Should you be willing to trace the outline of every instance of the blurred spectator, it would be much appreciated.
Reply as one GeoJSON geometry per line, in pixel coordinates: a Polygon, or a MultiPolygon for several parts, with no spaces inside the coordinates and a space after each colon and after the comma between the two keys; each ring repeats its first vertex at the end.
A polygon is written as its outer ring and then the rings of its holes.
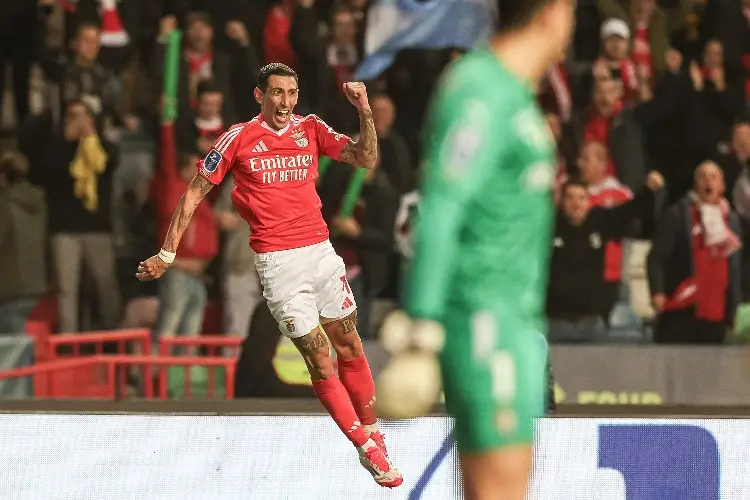
{"type": "Polygon", "coordinates": [[[66,0],[65,9],[73,23],[69,23],[69,28],[77,29],[80,25],[91,25],[100,27],[101,31],[100,43],[101,50],[98,62],[105,68],[114,74],[120,74],[135,54],[136,47],[135,42],[140,37],[147,0],[66,0]]]}
{"type": "Polygon", "coordinates": [[[272,5],[268,12],[263,30],[263,45],[266,63],[281,62],[293,68],[298,67],[297,58],[290,40],[290,34],[295,4],[295,0],[279,0],[272,5]]]}
{"type": "Polygon", "coordinates": [[[594,79],[613,79],[618,85],[622,103],[627,104],[637,100],[638,96],[639,80],[635,65],[629,56],[630,31],[626,23],[620,19],[608,19],[601,26],[601,55],[595,62],[592,69],[594,79]]]}
{"type": "Polygon", "coordinates": [[[392,185],[401,195],[413,189],[415,184],[415,169],[411,161],[411,155],[405,140],[392,128],[396,118],[396,110],[392,100],[385,93],[371,97],[371,105],[375,127],[378,136],[379,154],[381,168],[392,185]]]}
{"type": "MultiPolygon", "coordinates": [[[[187,15],[185,33],[182,44],[183,48],[179,71],[178,106],[178,116],[189,116],[198,103],[198,84],[203,80],[212,79],[224,98],[224,111],[223,116],[227,123],[235,123],[237,116],[236,102],[234,98],[232,81],[241,79],[238,75],[254,75],[257,69],[257,58],[243,23],[231,23],[230,37],[236,44],[236,52],[232,57],[216,51],[213,44],[214,30],[209,18],[205,13],[196,11],[187,15]]],[[[154,57],[153,80],[161,88],[165,66],[165,45],[169,34],[178,27],[174,16],[167,16],[161,20],[159,36],[154,57]]],[[[246,101],[242,101],[243,107],[248,107],[246,101]]]]}
{"type": "Polygon", "coordinates": [[[229,127],[222,116],[224,105],[224,97],[220,90],[213,80],[202,80],[197,86],[197,104],[195,110],[180,117],[176,126],[177,130],[178,150],[183,151],[192,151],[204,156],[209,152],[212,143],[217,138],[229,127]]]}
{"type": "MultiPolygon", "coordinates": [[[[180,242],[179,254],[158,282],[158,292],[160,307],[154,334],[154,348],[161,337],[174,335],[197,336],[201,332],[207,300],[205,273],[208,266],[218,253],[218,234],[212,207],[207,203],[202,203],[196,210],[180,242]]],[[[159,169],[155,175],[151,187],[151,198],[157,213],[157,245],[161,245],[168,231],[175,208],[196,173],[195,165],[201,158],[193,152],[182,153],[177,157],[174,125],[168,122],[162,122],[159,169]]]]}
{"type": "Polygon", "coordinates": [[[714,155],[718,143],[730,139],[732,126],[743,110],[743,97],[741,87],[734,81],[728,79],[724,65],[723,48],[718,40],[709,40],[705,46],[702,64],[693,60],[689,66],[689,77],[690,83],[684,121],[691,126],[688,132],[687,142],[693,145],[696,162],[714,155]]]}
{"type": "Polygon", "coordinates": [[[748,188],[748,167],[750,167],[750,121],[746,117],[736,122],[732,130],[732,140],[728,143],[720,144],[718,152],[713,158],[724,174],[727,191],[731,193],[730,203],[742,218],[750,218],[750,212],[745,211],[750,208],[744,191],[748,188]],[[743,183],[738,182],[740,178],[744,179],[743,183]]]}
{"type": "Polygon", "coordinates": [[[606,145],[611,155],[608,165],[608,175],[613,176],[632,189],[642,185],[647,170],[643,130],[637,119],[636,108],[631,107],[623,108],[619,86],[613,79],[602,78],[595,80],[592,107],[576,120],[578,142],[598,142],[606,145]]]}
{"type": "Polygon", "coordinates": [[[223,332],[229,335],[242,336],[247,336],[252,317],[257,305],[262,299],[262,291],[258,275],[254,263],[255,252],[249,247],[250,231],[249,225],[239,216],[233,206],[231,194],[234,189],[234,183],[230,177],[221,188],[221,193],[215,205],[215,214],[219,228],[225,233],[222,250],[223,260],[222,278],[224,295],[223,300],[223,332]]]}
{"type": "Polygon", "coordinates": [[[734,73],[739,77],[746,99],[750,100],[750,0],[708,0],[706,4],[702,22],[705,31],[709,36],[719,40],[725,50],[725,59],[727,71],[734,73]]]}
{"type": "Polygon", "coordinates": [[[358,116],[351,106],[346,107],[346,99],[342,91],[342,84],[350,80],[361,58],[357,45],[358,28],[353,10],[347,4],[337,4],[332,8],[330,37],[324,41],[318,34],[318,21],[313,0],[299,0],[296,8],[290,37],[300,65],[301,97],[302,110],[311,107],[319,112],[333,128],[349,133],[358,129],[358,116]]]}
{"type": "Polygon", "coordinates": [[[30,179],[45,189],[47,199],[53,263],[59,295],[60,328],[64,332],[79,332],[79,295],[81,291],[81,272],[84,265],[94,283],[100,316],[104,328],[115,328],[119,321],[120,301],[115,271],[115,259],[112,232],[112,178],[118,163],[118,151],[115,146],[99,136],[96,131],[93,112],[81,101],[71,100],[66,105],[62,127],[49,136],[49,114],[33,120],[25,131],[21,143],[26,145],[26,152],[31,164],[30,179]]]}
{"type": "Polygon", "coordinates": [[[616,290],[608,289],[604,278],[606,242],[621,238],[628,232],[634,220],[647,214],[653,203],[653,194],[663,186],[663,180],[659,174],[653,173],[648,176],[647,187],[641,189],[633,200],[613,208],[591,207],[586,187],[582,182],[569,181],[563,186],[561,205],[557,215],[550,269],[547,309],[549,321],[549,340],[553,342],[572,342],[601,340],[606,328],[606,319],[616,299],[616,290]]]}
{"type": "Polygon", "coordinates": [[[394,225],[399,202],[398,193],[379,166],[366,172],[366,179],[352,217],[343,218],[338,215],[342,201],[355,170],[349,166],[335,161],[329,167],[319,189],[321,199],[323,203],[323,216],[333,232],[332,244],[346,264],[347,277],[357,303],[358,323],[358,330],[363,338],[375,335],[369,330],[370,312],[373,300],[387,285],[391,255],[394,248],[394,225]]]}
{"type": "Polygon", "coordinates": [[[724,197],[724,179],[720,168],[714,162],[704,162],[696,169],[694,190],[669,209],[658,226],[648,260],[648,276],[654,308],[658,315],[653,338],[658,343],[700,343],[719,344],[723,342],[728,329],[732,328],[740,296],[740,222],[724,197]]]}
{"type": "MultiPolygon", "coordinates": [[[[586,183],[589,202],[592,207],[598,206],[608,208],[620,205],[631,200],[633,196],[632,192],[613,177],[607,175],[607,154],[606,147],[600,143],[592,142],[583,145],[578,161],[578,166],[582,180],[586,183]]],[[[603,288],[611,304],[604,317],[608,325],[618,295],[628,297],[626,283],[621,283],[623,276],[623,263],[624,259],[623,244],[622,239],[614,239],[606,242],[604,260],[604,283],[603,288]]],[[[632,236],[632,232],[624,231],[623,237],[632,236]]]]}
{"type": "Polygon", "coordinates": [[[97,24],[80,24],[77,29],[70,58],[64,54],[54,54],[44,49],[40,39],[37,47],[40,64],[47,77],[53,85],[51,96],[52,107],[54,122],[58,122],[58,110],[64,111],[70,102],[81,101],[89,108],[96,118],[96,127],[100,133],[104,130],[105,122],[115,123],[121,121],[121,112],[115,91],[112,85],[112,75],[98,62],[101,32],[97,24]]]}
{"type": "MultiPolygon", "coordinates": [[[[742,121],[734,126],[732,145],[717,156],[717,163],[725,172],[729,172],[738,176],[736,182],[727,181],[727,186],[733,190],[731,203],[741,220],[744,235],[750,234],[750,122],[742,121]]],[[[744,244],[742,251],[742,273],[741,282],[743,302],[750,302],[750,245],[744,244]]]]}
{"type": "Polygon", "coordinates": [[[668,13],[656,6],[656,0],[629,0],[624,4],[617,0],[597,0],[597,6],[602,19],[615,18],[625,20],[628,24],[630,33],[635,34],[631,39],[631,56],[636,66],[642,66],[645,70],[640,70],[644,76],[654,79],[659,79],[667,69],[663,56],[669,47],[669,38],[671,34],[679,29],[684,21],[685,15],[691,4],[689,0],[678,0],[675,7],[668,13]]]}
{"type": "Polygon", "coordinates": [[[21,124],[29,113],[30,107],[29,98],[31,65],[34,59],[34,44],[35,36],[38,26],[35,1],[9,1],[7,6],[3,5],[4,10],[0,16],[0,112],[2,112],[5,93],[7,71],[10,67],[12,74],[12,92],[14,101],[16,124],[21,124]]]}
{"type": "Polygon", "coordinates": [[[29,167],[26,158],[14,151],[0,156],[0,277],[0,334],[11,333],[26,333],[26,320],[47,288],[46,250],[47,236],[47,209],[43,190],[33,185],[26,179],[29,167]]]}

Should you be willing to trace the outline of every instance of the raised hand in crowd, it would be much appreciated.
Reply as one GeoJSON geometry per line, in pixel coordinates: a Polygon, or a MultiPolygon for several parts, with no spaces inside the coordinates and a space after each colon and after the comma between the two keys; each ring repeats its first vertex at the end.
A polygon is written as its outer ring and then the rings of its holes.
{"type": "Polygon", "coordinates": [[[665,54],[665,60],[668,71],[675,73],[679,72],[682,66],[683,59],[682,54],[678,51],[674,49],[668,49],[665,54]]]}
{"type": "Polygon", "coordinates": [[[696,91],[701,91],[704,87],[704,81],[701,69],[697,62],[693,61],[690,65],[690,76],[693,86],[696,91]]]}
{"type": "Polygon", "coordinates": [[[172,15],[169,15],[162,18],[159,23],[159,38],[165,38],[171,33],[177,29],[178,25],[176,17],[172,15]]]}
{"type": "Polygon", "coordinates": [[[646,181],[646,186],[650,191],[655,192],[659,191],[664,187],[665,183],[663,176],[659,172],[651,171],[648,175],[646,181]]]}
{"type": "Polygon", "coordinates": [[[708,78],[713,82],[715,86],[717,91],[724,91],[726,88],[726,83],[725,72],[723,67],[713,67],[708,70],[708,78]]]}
{"type": "Polygon", "coordinates": [[[249,34],[245,25],[245,24],[237,20],[233,20],[226,23],[225,28],[226,35],[232,40],[239,45],[243,47],[247,46],[250,42],[249,34]]]}

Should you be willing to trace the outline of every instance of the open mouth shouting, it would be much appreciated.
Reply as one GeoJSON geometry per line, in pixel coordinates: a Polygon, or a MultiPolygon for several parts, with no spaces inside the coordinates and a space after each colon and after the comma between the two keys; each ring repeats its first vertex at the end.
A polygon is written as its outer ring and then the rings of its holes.
{"type": "Polygon", "coordinates": [[[290,115],[292,110],[286,109],[277,109],[274,114],[274,119],[278,125],[285,125],[289,120],[290,115]]]}

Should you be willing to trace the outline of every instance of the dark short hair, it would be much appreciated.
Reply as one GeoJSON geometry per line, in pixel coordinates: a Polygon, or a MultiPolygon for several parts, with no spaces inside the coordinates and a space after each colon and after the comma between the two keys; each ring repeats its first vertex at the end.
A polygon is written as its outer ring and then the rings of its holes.
{"type": "Polygon", "coordinates": [[[197,22],[200,22],[212,27],[213,27],[212,22],[210,15],[205,12],[201,11],[192,11],[187,14],[185,18],[185,27],[188,28],[197,22]]]}
{"type": "Polygon", "coordinates": [[[257,87],[263,92],[267,91],[269,78],[272,76],[281,76],[292,77],[298,81],[298,75],[292,68],[282,63],[274,62],[266,65],[261,68],[257,75],[256,82],[257,80],[257,87]]]}
{"type": "Polygon", "coordinates": [[[545,7],[550,3],[557,0],[497,0],[499,21],[497,32],[506,32],[520,29],[526,27],[540,10],[545,7]]]}
{"type": "Polygon", "coordinates": [[[354,9],[346,3],[340,3],[338,2],[333,4],[330,11],[330,18],[332,23],[339,14],[349,14],[354,15],[355,13],[354,9]]]}
{"type": "Polygon", "coordinates": [[[199,97],[206,93],[222,93],[222,91],[217,83],[214,79],[208,78],[200,81],[197,86],[196,91],[198,97],[199,97]]]}
{"type": "Polygon", "coordinates": [[[560,192],[562,194],[566,193],[567,190],[572,187],[580,187],[585,190],[587,189],[586,183],[580,178],[575,177],[566,181],[563,185],[560,192]]]}
{"type": "Polygon", "coordinates": [[[86,29],[93,29],[97,31],[97,32],[101,32],[101,27],[97,24],[96,24],[92,22],[86,21],[77,25],[75,29],[76,36],[79,36],[82,31],[86,29]]]}
{"type": "Polygon", "coordinates": [[[76,98],[67,101],[64,106],[65,113],[72,107],[77,106],[81,106],[85,109],[87,113],[91,118],[95,118],[96,114],[92,108],[84,101],[78,98],[76,98]]]}

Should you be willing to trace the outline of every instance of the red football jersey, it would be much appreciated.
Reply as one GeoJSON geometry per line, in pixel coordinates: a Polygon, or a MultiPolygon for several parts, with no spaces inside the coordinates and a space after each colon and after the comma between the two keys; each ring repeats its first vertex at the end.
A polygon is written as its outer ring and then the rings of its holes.
{"type": "Polygon", "coordinates": [[[322,155],[337,160],[350,138],[336,132],[315,115],[302,116],[292,115],[289,124],[282,130],[273,130],[259,115],[251,121],[234,125],[214,142],[207,156],[197,164],[198,172],[214,185],[219,184],[228,172],[232,171],[235,187],[232,194],[233,203],[238,212],[248,223],[251,229],[250,246],[258,253],[298,248],[322,242],[328,238],[328,230],[321,213],[321,202],[316,190],[316,181],[318,177],[318,156],[322,155]]]}

